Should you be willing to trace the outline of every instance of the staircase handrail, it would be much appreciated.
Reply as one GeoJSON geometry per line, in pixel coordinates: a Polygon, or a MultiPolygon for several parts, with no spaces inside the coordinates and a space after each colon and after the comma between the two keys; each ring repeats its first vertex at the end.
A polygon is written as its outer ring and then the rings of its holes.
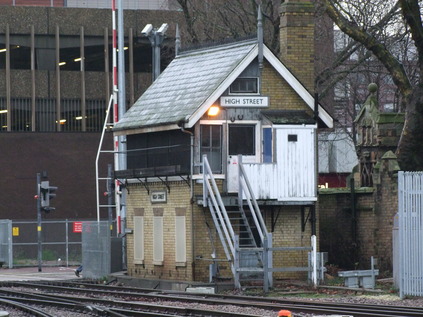
{"type": "Polygon", "coordinates": [[[243,192],[245,192],[246,200],[251,212],[262,242],[268,235],[267,229],[256,199],[242,163],[242,157],[240,154],[238,157],[238,162],[240,182],[239,181],[240,186],[239,191],[239,203],[242,204],[243,198],[243,192]]]}
{"type": "Polygon", "coordinates": [[[234,247],[235,235],[228,215],[222,199],[212,172],[206,155],[203,155],[203,206],[206,207],[209,197],[212,202],[215,210],[218,216],[225,234],[228,243],[233,257],[235,256],[235,249],[234,247]]]}

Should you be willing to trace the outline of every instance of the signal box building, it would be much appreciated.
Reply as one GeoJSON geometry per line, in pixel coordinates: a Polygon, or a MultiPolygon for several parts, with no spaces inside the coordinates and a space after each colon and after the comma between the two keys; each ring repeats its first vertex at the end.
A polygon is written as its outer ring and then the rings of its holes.
{"type": "Polygon", "coordinates": [[[114,172],[127,190],[127,221],[128,275],[156,279],[192,281],[207,281],[213,278],[234,278],[238,283],[246,276],[253,279],[252,269],[265,266],[286,267],[307,267],[307,251],[274,253],[272,263],[265,263],[257,250],[265,244],[283,247],[310,246],[310,236],[317,231],[315,203],[317,199],[316,136],[318,126],[332,127],[332,117],[318,105],[308,91],[266,46],[261,46],[255,39],[193,50],[179,54],[114,127],[114,134],[127,136],[127,170],[114,172]],[[250,274],[241,275],[243,266],[250,274]]]}

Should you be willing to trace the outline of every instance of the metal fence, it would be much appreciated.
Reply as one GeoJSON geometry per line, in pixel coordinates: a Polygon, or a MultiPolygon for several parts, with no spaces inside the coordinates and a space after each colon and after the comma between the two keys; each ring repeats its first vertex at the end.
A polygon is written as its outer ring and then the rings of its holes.
{"type": "Polygon", "coordinates": [[[82,233],[83,271],[83,276],[86,278],[98,279],[104,277],[113,272],[120,271],[122,266],[122,238],[113,238],[110,223],[106,221],[91,221],[89,222],[83,222],[82,233]]]}
{"type": "Polygon", "coordinates": [[[394,245],[398,249],[393,252],[399,255],[399,261],[397,261],[398,268],[394,270],[398,276],[400,296],[402,298],[407,295],[416,296],[423,296],[423,172],[399,172],[398,177],[398,228],[397,241],[395,241],[395,228],[394,231],[394,245]]]}
{"type": "MultiPolygon", "coordinates": [[[[41,234],[42,256],[42,265],[47,266],[61,265],[65,266],[74,265],[79,265],[82,260],[81,244],[82,222],[78,220],[66,220],[43,220],[41,234]]],[[[38,264],[38,226],[36,220],[22,221],[24,220],[0,220],[0,260],[10,268],[14,267],[33,266],[38,264]]]]}

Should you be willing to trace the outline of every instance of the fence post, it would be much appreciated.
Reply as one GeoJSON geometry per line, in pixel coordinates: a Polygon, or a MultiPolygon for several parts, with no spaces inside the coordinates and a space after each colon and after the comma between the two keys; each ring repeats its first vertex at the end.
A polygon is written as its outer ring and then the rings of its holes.
{"type": "Polygon", "coordinates": [[[263,285],[264,291],[266,294],[269,290],[269,279],[268,275],[269,271],[268,266],[268,238],[269,237],[265,236],[263,242],[263,285]]]}
{"type": "Polygon", "coordinates": [[[68,227],[69,227],[68,219],[65,220],[66,232],[66,267],[70,266],[69,265],[69,231],[68,227]]]}
{"type": "Polygon", "coordinates": [[[400,299],[404,299],[404,271],[403,271],[405,267],[404,262],[404,253],[405,241],[404,236],[405,238],[404,231],[404,214],[403,216],[404,200],[403,194],[404,188],[404,172],[399,170],[398,175],[398,219],[399,223],[398,227],[399,227],[398,233],[399,240],[398,238],[399,253],[398,251],[399,259],[398,271],[399,279],[399,295],[400,299]]]}
{"type": "Polygon", "coordinates": [[[239,237],[240,236],[236,235],[234,237],[234,251],[235,249],[234,256],[234,264],[233,262],[234,270],[234,284],[235,288],[239,289],[241,288],[240,281],[240,275],[239,271],[240,265],[240,252],[239,241],[239,237]]]}
{"type": "Polygon", "coordinates": [[[8,268],[11,269],[13,268],[13,231],[12,220],[9,220],[8,223],[8,251],[9,249],[8,256],[8,268]]]}
{"type": "Polygon", "coordinates": [[[315,235],[312,235],[311,238],[312,256],[311,262],[312,266],[312,280],[314,287],[317,287],[317,240],[315,235]]]}
{"type": "MultiPolygon", "coordinates": [[[[268,233],[267,236],[267,248],[268,246],[267,254],[268,264],[268,268],[273,269],[273,249],[272,251],[273,245],[273,238],[272,233],[268,233]]],[[[269,287],[272,288],[273,286],[273,271],[271,270],[270,269],[268,273],[269,287]]]]}

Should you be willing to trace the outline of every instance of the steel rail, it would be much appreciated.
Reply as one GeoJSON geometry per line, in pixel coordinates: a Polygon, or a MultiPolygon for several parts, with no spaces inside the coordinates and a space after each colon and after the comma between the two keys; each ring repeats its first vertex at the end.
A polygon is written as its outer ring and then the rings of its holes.
{"type": "MultiPolygon", "coordinates": [[[[340,314],[351,314],[355,316],[405,316],[410,317],[419,316],[423,316],[423,308],[402,306],[390,306],[363,304],[341,303],[310,301],[291,299],[284,299],[272,297],[242,296],[229,295],[201,294],[198,295],[190,293],[173,291],[162,291],[155,289],[146,289],[119,287],[86,283],[82,283],[84,292],[102,293],[111,294],[118,296],[130,296],[133,298],[153,298],[165,300],[195,302],[213,305],[234,305],[255,307],[265,309],[289,309],[294,312],[340,314]]],[[[52,289],[61,290],[59,286],[20,282],[15,285],[34,287],[44,287],[52,289]]],[[[61,282],[59,283],[74,286],[65,288],[70,291],[81,291],[81,286],[74,282],[61,282]]]]}
{"type": "MultiPolygon", "coordinates": [[[[14,300],[31,304],[55,306],[58,307],[65,307],[71,310],[82,311],[96,313],[100,316],[158,316],[162,317],[175,316],[199,316],[222,317],[238,317],[243,316],[258,317],[255,315],[250,315],[242,313],[237,313],[196,308],[172,306],[160,304],[154,304],[150,302],[142,303],[136,302],[120,301],[108,299],[102,299],[90,297],[72,296],[49,294],[48,295],[36,293],[0,289],[0,293],[12,295],[14,300]],[[82,305],[81,302],[89,303],[89,305],[82,305]]],[[[92,290],[86,290],[87,293],[92,293],[92,290]]]]}
{"type": "Polygon", "coordinates": [[[4,298],[0,298],[0,303],[6,306],[9,306],[21,311],[23,311],[32,315],[32,316],[43,317],[55,317],[55,315],[52,315],[40,309],[33,307],[29,306],[18,301],[13,300],[4,298]]]}

